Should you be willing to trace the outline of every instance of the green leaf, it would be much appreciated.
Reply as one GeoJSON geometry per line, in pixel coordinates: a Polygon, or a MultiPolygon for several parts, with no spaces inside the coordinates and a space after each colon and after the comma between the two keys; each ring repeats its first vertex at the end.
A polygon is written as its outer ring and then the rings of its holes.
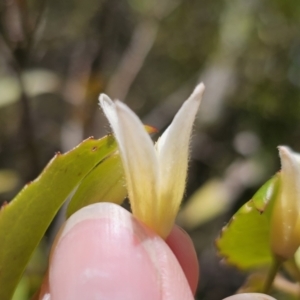
{"type": "Polygon", "coordinates": [[[28,279],[25,277],[23,277],[20,281],[17,287],[13,296],[12,300],[27,300],[29,297],[29,286],[28,279]]]}
{"type": "Polygon", "coordinates": [[[260,267],[270,265],[272,261],[272,257],[269,242],[269,218],[266,213],[259,212],[254,205],[252,200],[251,200],[242,206],[227,225],[223,229],[219,238],[216,242],[216,244],[220,254],[225,258],[226,262],[239,268],[240,269],[251,269],[260,267]]]}
{"type": "Polygon", "coordinates": [[[57,154],[50,162],[38,178],[25,186],[12,202],[2,208],[0,212],[0,239],[1,243],[0,252],[0,300],[10,300],[25,268],[32,254],[57,212],[68,196],[78,185],[92,169],[108,156],[115,152],[117,147],[114,139],[110,136],[98,140],[88,139],[66,154],[57,154]]]}
{"type": "Polygon", "coordinates": [[[272,199],[273,201],[274,197],[276,197],[278,191],[279,185],[279,179],[280,173],[277,173],[262,186],[255,194],[252,199],[254,205],[260,212],[264,212],[266,208],[272,199]]]}
{"type": "Polygon", "coordinates": [[[250,201],[243,205],[222,230],[220,237],[217,239],[216,244],[220,254],[223,256],[228,263],[234,265],[240,269],[251,269],[269,265],[272,263],[272,256],[270,246],[270,221],[274,203],[279,189],[280,177],[280,173],[277,173],[258,190],[250,201]]]}
{"type": "Polygon", "coordinates": [[[67,215],[68,217],[81,208],[87,205],[103,201],[116,203],[121,204],[126,196],[127,192],[125,185],[122,165],[120,157],[118,153],[117,153],[107,158],[87,175],[82,182],[75,193],[70,202],[67,211],[67,215]]]}

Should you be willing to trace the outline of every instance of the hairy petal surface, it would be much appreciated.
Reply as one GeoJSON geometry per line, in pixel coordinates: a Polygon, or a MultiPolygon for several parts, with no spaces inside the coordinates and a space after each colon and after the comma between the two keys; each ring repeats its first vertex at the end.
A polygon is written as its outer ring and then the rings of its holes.
{"type": "Polygon", "coordinates": [[[159,206],[161,226],[163,229],[162,236],[166,237],[169,233],[173,225],[176,216],[184,193],[186,181],[189,152],[189,143],[194,121],[200,105],[203,93],[205,88],[202,82],[200,83],[189,98],[182,106],[176,115],[173,121],[158,141],[156,145],[159,168],[159,206]]]}
{"type": "Polygon", "coordinates": [[[113,102],[105,95],[100,95],[100,103],[108,119],[117,139],[125,173],[128,192],[132,209],[134,215],[145,223],[151,228],[157,230],[157,217],[158,213],[157,209],[158,163],[153,143],[146,131],[143,124],[135,114],[124,104],[119,101],[113,102]]]}

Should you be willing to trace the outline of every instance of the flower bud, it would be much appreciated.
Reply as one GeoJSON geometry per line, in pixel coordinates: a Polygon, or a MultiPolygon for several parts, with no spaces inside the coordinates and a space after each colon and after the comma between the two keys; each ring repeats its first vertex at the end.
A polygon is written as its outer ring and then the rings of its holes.
{"type": "Polygon", "coordinates": [[[287,147],[283,146],[279,146],[279,153],[281,161],[281,171],[279,175],[279,186],[272,213],[271,222],[271,249],[274,255],[281,259],[285,260],[292,257],[300,245],[300,222],[299,218],[300,212],[300,155],[294,152],[287,147]]]}

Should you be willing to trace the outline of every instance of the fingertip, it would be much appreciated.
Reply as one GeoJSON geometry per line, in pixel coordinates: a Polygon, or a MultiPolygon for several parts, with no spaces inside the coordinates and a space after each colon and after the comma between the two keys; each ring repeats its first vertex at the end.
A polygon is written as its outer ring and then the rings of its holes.
{"type": "Polygon", "coordinates": [[[128,212],[119,206],[109,203],[98,203],[84,208],[73,215],[66,223],[52,252],[49,271],[49,287],[51,298],[58,300],[63,299],[92,299],[99,297],[112,300],[117,299],[129,300],[142,299],[158,299],[167,300],[192,299],[192,295],[186,279],[173,253],[164,241],[152,231],[138,221],[128,212]]]}

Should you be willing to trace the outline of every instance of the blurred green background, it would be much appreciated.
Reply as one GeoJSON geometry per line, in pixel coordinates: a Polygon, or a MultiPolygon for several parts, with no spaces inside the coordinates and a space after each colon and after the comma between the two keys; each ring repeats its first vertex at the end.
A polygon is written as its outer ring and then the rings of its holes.
{"type": "MultiPolygon", "coordinates": [[[[203,81],[207,87],[193,135],[187,191],[177,222],[191,234],[200,260],[201,276],[196,299],[217,300],[234,293],[243,283],[245,276],[233,268],[226,266],[216,254],[214,240],[231,216],[245,201],[249,200],[258,187],[280,168],[276,146],[285,144],[300,152],[300,3],[295,0],[188,0],[84,0],[1,0],[0,8],[0,204],[10,200],[28,181],[34,179],[57,151],[66,152],[91,135],[99,138],[111,131],[97,103],[99,93],[104,92],[113,98],[119,98],[132,108],[145,123],[156,127],[162,132],[168,125],[182,103],[192,91],[197,82],[203,81]]],[[[44,271],[46,257],[57,225],[53,224],[27,271],[15,299],[27,299],[37,286],[44,271]]]]}

